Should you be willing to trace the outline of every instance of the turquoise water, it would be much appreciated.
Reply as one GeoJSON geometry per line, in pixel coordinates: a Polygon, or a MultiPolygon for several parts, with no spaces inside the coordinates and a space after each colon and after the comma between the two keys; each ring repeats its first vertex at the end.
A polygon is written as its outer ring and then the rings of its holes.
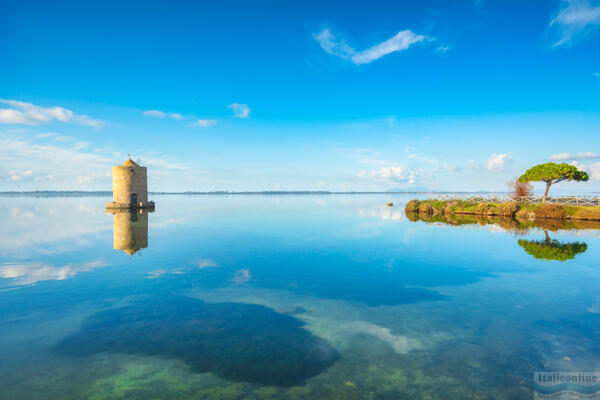
{"type": "Polygon", "coordinates": [[[155,213],[113,216],[104,211],[105,197],[0,197],[0,399],[257,399],[531,399],[533,371],[600,371],[600,242],[598,229],[510,229],[504,224],[455,224],[407,219],[404,210],[407,195],[242,195],[238,196],[152,196],[157,205],[155,213]]]}

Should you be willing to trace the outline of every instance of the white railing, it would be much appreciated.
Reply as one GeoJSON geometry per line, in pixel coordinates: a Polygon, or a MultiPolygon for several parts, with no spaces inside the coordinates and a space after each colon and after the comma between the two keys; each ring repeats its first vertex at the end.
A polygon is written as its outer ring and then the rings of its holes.
{"type": "Polygon", "coordinates": [[[497,203],[508,202],[525,202],[535,204],[539,204],[543,203],[548,204],[572,205],[581,206],[600,206],[600,197],[588,196],[560,196],[548,197],[544,200],[541,196],[515,197],[507,195],[498,195],[492,194],[488,195],[476,194],[433,194],[429,196],[429,200],[444,201],[450,201],[455,200],[479,202],[497,203]]]}

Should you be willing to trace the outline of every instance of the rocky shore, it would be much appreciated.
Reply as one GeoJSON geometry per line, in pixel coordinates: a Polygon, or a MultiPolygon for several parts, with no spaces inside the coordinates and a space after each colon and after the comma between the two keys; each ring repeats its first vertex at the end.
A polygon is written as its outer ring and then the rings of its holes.
{"type": "Polygon", "coordinates": [[[551,204],[539,204],[512,202],[496,203],[491,203],[456,200],[447,201],[427,200],[419,200],[415,199],[408,202],[405,209],[407,214],[443,215],[465,215],[492,216],[528,220],[552,219],[559,220],[577,220],[600,221],[600,207],[563,205],[551,204]]]}

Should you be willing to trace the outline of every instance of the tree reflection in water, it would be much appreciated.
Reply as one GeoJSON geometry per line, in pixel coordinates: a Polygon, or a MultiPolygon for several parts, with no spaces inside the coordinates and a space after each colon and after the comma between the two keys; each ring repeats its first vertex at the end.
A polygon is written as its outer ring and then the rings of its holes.
{"type": "Polygon", "coordinates": [[[524,220],[502,217],[467,215],[436,215],[421,213],[406,212],[406,217],[413,222],[422,221],[428,223],[442,223],[455,226],[475,224],[480,225],[497,225],[510,232],[520,235],[528,234],[531,228],[540,228],[544,230],[545,240],[531,240],[519,239],[518,244],[529,254],[537,259],[546,260],[566,261],[574,258],[587,250],[587,244],[583,242],[564,243],[549,237],[548,231],[569,230],[600,229],[600,222],[583,220],[559,220],[555,219],[533,220],[524,220]]]}
{"type": "Polygon", "coordinates": [[[545,240],[537,241],[520,239],[518,242],[521,247],[529,254],[536,258],[549,261],[551,260],[564,261],[575,258],[576,255],[585,252],[587,249],[587,244],[582,242],[563,243],[556,240],[551,240],[546,229],[545,232],[545,240]]]}

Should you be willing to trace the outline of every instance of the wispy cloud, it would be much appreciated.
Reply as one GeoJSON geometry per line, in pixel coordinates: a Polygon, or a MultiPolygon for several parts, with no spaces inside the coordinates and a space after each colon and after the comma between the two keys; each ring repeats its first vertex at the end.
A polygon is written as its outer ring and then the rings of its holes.
{"type": "Polygon", "coordinates": [[[553,161],[564,161],[585,160],[598,159],[600,156],[592,152],[571,153],[563,152],[564,153],[555,154],[550,156],[549,159],[553,161]]]}
{"type": "Polygon", "coordinates": [[[437,173],[442,172],[448,172],[452,173],[460,171],[462,168],[454,163],[430,157],[416,153],[414,149],[407,146],[405,150],[406,155],[409,159],[414,160],[431,165],[435,167],[434,171],[437,173]]]}
{"type": "MultiPolygon", "coordinates": [[[[109,189],[111,185],[111,167],[122,162],[123,154],[113,154],[112,149],[95,149],[84,146],[74,138],[57,134],[23,135],[4,135],[0,132],[0,185],[7,190],[37,190],[41,189],[54,190],[88,190],[109,189]]],[[[143,164],[152,168],[152,180],[160,182],[172,181],[174,170],[181,179],[190,179],[207,173],[192,167],[188,164],[172,160],[161,153],[140,151],[135,157],[142,157],[143,164]]]]}
{"type": "Polygon", "coordinates": [[[52,188],[60,186],[70,189],[79,188],[83,189],[94,188],[90,183],[99,183],[103,186],[110,187],[110,176],[106,177],[103,173],[110,170],[111,165],[115,163],[109,158],[94,154],[83,152],[74,144],[68,141],[63,141],[40,144],[28,139],[16,137],[0,137],[0,159],[4,165],[11,165],[11,170],[3,172],[0,166],[0,182],[10,183],[11,187],[30,188],[39,188],[39,182],[44,182],[52,188]],[[86,173],[82,174],[82,166],[85,166],[86,173]]]}
{"type": "Polygon", "coordinates": [[[167,114],[163,112],[158,110],[148,110],[143,112],[143,115],[152,117],[157,118],[164,118],[166,115],[167,114]]]}
{"type": "Polygon", "coordinates": [[[315,38],[323,50],[330,54],[350,61],[357,65],[369,63],[391,53],[406,50],[414,44],[430,39],[429,37],[416,34],[410,30],[404,30],[397,33],[392,37],[369,48],[359,51],[350,46],[343,40],[336,37],[329,29],[325,28],[313,36],[315,38]]]}
{"type": "Polygon", "coordinates": [[[464,167],[467,169],[476,170],[484,170],[484,167],[479,163],[474,160],[469,160],[469,161],[465,163],[464,167]]]}
{"type": "Polygon", "coordinates": [[[191,125],[202,127],[209,127],[215,125],[217,121],[215,120],[201,119],[199,119],[196,121],[191,125]]]}
{"type": "Polygon", "coordinates": [[[399,166],[392,166],[390,167],[383,167],[377,170],[364,170],[359,172],[358,176],[361,178],[369,178],[376,181],[390,184],[407,183],[410,185],[416,183],[417,177],[417,173],[410,168],[399,166]]]}
{"type": "Polygon", "coordinates": [[[35,171],[31,170],[9,170],[7,176],[11,181],[19,181],[25,178],[32,177],[35,171]]]}
{"type": "Polygon", "coordinates": [[[550,26],[557,29],[560,37],[553,45],[554,47],[572,43],[572,40],[579,36],[587,34],[594,28],[600,25],[600,5],[593,5],[590,0],[563,0],[560,8],[557,14],[550,22],[550,26]]]}
{"type": "Polygon", "coordinates": [[[143,112],[143,115],[155,118],[163,118],[167,117],[178,120],[183,120],[184,118],[181,114],[175,113],[168,113],[158,110],[148,110],[143,112]]]}
{"type": "Polygon", "coordinates": [[[493,154],[487,159],[486,167],[488,171],[497,172],[502,172],[507,164],[511,164],[514,160],[510,154],[493,154]]]}
{"type": "Polygon", "coordinates": [[[233,103],[227,107],[232,109],[235,117],[238,118],[247,118],[250,116],[251,110],[247,104],[233,103]]]}
{"type": "Polygon", "coordinates": [[[0,124],[13,124],[36,125],[54,121],[66,123],[76,123],[82,125],[98,128],[105,123],[99,120],[93,119],[85,115],[79,115],[70,110],[58,106],[50,107],[43,107],[25,102],[13,100],[0,99],[0,102],[9,106],[12,108],[4,108],[0,109],[0,124]]]}
{"type": "Polygon", "coordinates": [[[600,162],[593,164],[589,167],[590,174],[592,179],[595,180],[600,181],[600,162]]]}

